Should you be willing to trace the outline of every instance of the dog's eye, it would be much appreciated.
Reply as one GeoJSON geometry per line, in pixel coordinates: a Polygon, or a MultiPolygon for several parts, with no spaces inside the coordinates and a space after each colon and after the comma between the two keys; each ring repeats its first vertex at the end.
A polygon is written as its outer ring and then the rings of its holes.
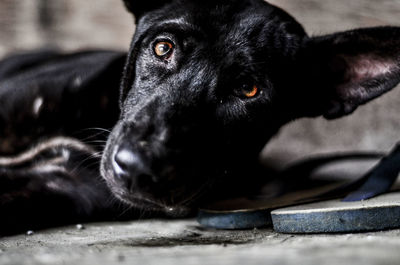
{"type": "Polygon", "coordinates": [[[173,44],[170,42],[166,41],[156,42],[154,49],[155,54],[159,57],[167,58],[172,53],[173,49],[173,44]]]}
{"type": "Polygon", "coordinates": [[[235,94],[240,97],[243,98],[250,98],[255,97],[258,93],[259,90],[257,86],[255,85],[251,85],[243,84],[239,89],[235,90],[235,94]]]}

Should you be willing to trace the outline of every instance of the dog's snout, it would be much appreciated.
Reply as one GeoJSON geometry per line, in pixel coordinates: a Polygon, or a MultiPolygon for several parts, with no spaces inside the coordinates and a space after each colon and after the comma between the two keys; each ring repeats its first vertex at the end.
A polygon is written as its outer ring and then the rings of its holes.
{"type": "Polygon", "coordinates": [[[119,180],[123,182],[127,189],[132,191],[137,190],[146,191],[150,189],[156,184],[157,180],[151,173],[147,168],[140,156],[127,146],[121,146],[116,150],[114,157],[113,165],[114,171],[119,180]]]}

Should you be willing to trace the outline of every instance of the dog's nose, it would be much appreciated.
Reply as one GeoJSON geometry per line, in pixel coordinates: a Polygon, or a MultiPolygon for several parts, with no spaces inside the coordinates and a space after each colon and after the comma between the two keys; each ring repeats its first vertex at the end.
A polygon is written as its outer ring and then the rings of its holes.
{"type": "Polygon", "coordinates": [[[115,155],[115,159],[114,160],[116,163],[115,170],[117,174],[121,175],[129,173],[130,169],[135,167],[140,166],[141,162],[137,155],[127,148],[123,147],[119,148],[115,155]]]}
{"type": "Polygon", "coordinates": [[[153,187],[156,182],[156,180],[149,170],[145,165],[140,156],[136,154],[128,147],[122,145],[115,154],[113,163],[114,171],[119,180],[123,182],[127,189],[131,191],[134,190],[148,191],[153,188],[153,187]]]}

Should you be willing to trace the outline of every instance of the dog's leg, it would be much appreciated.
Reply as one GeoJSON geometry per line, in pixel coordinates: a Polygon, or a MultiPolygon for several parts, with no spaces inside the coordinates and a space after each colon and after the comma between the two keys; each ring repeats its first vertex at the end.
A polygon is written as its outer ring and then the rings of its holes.
{"type": "Polygon", "coordinates": [[[105,218],[116,212],[115,201],[107,188],[98,171],[99,158],[94,150],[78,141],[70,138],[59,137],[51,139],[38,145],[34,148],[18,156],[0,158],[0,234],[14,233],[26,229],[36,229],[53,225],[92,220],[96,218],[105,218]]]}
{"type": "Polygon", "coordinates": [[[36,229],[53,225],[96,219],[112,216],[119,209],[114,205],[115,201],[99,174],[99,159],[101,147],[97,148],[105,139],[104,134],[94,137],[98,133],[89,128],[110,128],[118,115],[119,80],[124,62],[124,54],[110,52],[84,52],[70,55],[58,54],[38,54],[30,56],[21,55],[7,59],[0,64],[0,161],[0,234],[7,234],[28,229],[36,229]]]}

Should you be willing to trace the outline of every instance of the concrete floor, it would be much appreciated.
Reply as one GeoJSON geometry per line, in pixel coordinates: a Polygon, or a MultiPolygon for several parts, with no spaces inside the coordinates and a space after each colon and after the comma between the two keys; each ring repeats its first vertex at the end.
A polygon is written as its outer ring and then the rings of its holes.
{"type": "Polygon", "coordinates": [[[177,220],[173,221],[159,220],[124,222],[120,223],[101,223],[84,225],[85,229],[80,230],[73,226],[36,232],[32,235],[19,235],[0,239],[0,264],[91,264],[162,264],[166,265],[191,264],[282,264],[350,264],[354,265],[383,264],[400,264],[400,230],[357,234],[315,235],[300,235],[278,234],[269,229],[265,229],[242,231],[224,231],[208,230],[198,226],[196,220],[177,220]]]}
{"type": "MultiPolygon", "coordinates": [[[[43,231],[37,231],[32,235],[18,235],[11,237],[0,238],[0,264],[175,264],[297,264],[400,264],[400,230],[358,234],[314,235],[289,235],[273,233],[272,229],[244,231],[226,231],[204,230],[193,220],[149,220],[117,223],[86,224],[84,231],[72,226],[43,231]]],[[[41,29],[34,23],[36,19],[32,6],[39,1],[7,0],[0,3],[0,26],[3,36],[0,43],[0,56],[16,49],[30,49],[47,45],[56,45],[66,49],[74,49],[86,47],[95,47],[127,49],[133,29],[131,19],[121,6],[107,0],[84,1],[74,0],[56,1],[67,6],[53,28],[41,29]],[[18,1],[18,8],[13,7],[18,1]]],[[[264,150],[264,157],[292,155],[293,159],[316,153],[349,150],[388,150],[398,139],[400,125],[398,117],[400,89],[392,92],[364,107],[351,116],[337,121],[329,122],[322,119],[297,121],[285,127],[281,134],[264,150]]],[[[331,1],[309,0],[272,0],[271,2],[285,8],[300,21],[312,36],[358,27],[400,24],[400,5],[398,0],[369,1],[365,0],[343,0],[331,1]]]]}

